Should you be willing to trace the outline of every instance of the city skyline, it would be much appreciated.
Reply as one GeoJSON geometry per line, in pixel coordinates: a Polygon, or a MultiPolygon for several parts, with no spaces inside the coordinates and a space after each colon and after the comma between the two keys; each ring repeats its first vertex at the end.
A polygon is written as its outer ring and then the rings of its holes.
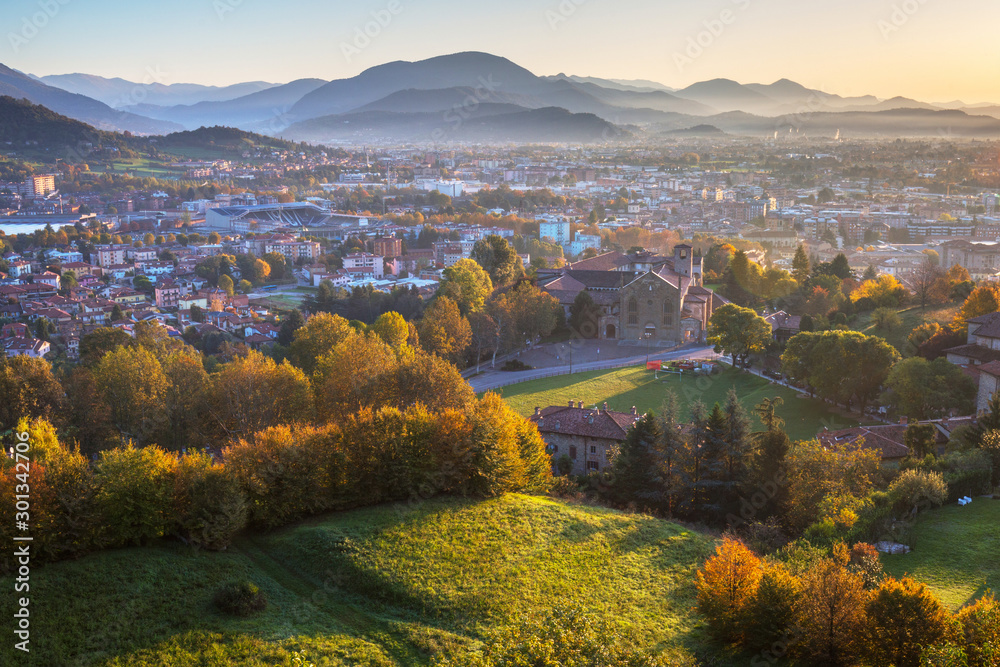
{"type": "Polygon", "coordinates": [[[17,0],[0,7],[0,18],[8,28],[0,52],[1,63],[33,75],[82,73],[146,83],[224,85],[257,80],[280,83],[302,78],[341,79],[395,59],[413,61],[460,51],[482,51],[505,57],[539,75],[565,74],[620,79],[648,79],[676,89],[715,77],[764,85],[785,77],[821,91],[847,96],[909,97],[929,102],[1000,102],[999,60],[993,28],[1000,16],[1000,6],[989,0],[963,0],[946,4],[921,0],[803,4],[780,0],[764,4],[754,0],[716,0],[712,2],[567,0],[542,3],[514,0],[498,8],[441,0],[414,6],[403,0],[355,3],[296,0],[276,9],[254,0],[179,0],[168,7],[148,7],[103,0],[81,3],[70,0],[17,0]],[[73,43],[77,51],[67,58],[65,43],[73,43]],[[101,46],[107,35],[114,35],[114,45],[101,46]],[[150,25],[159,38],[150,40],[150,25]]]}

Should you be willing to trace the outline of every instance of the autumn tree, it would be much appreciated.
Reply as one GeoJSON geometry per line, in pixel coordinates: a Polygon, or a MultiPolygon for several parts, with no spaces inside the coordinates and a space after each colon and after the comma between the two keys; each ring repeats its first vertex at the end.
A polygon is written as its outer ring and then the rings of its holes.
{"type": "Polygon", "coordinates": [[[973,290],[959,310],[952,323],[952,328],[963,333],[969,320],[985,315],[1000,311],[1000,283],[984,283],[973,290]]]}
{"type": "Polygon", "coordinates": [[[849,529],[856,518],[856,512],[879,480],[880,452],[874,449],[853,447],[848,444],[825,446],[816,440],[794,442],[784,459],[787,479],[788,509],[784,521],[793,532],[801,532],[816,521],[829,520],[849,529]]]}
{"type": "Polygon", "coordinates": [[[13,428],[21,418],[54,420],[63,417],[62,413],[65,403],[65,394],[63,388],[53,374],[51,364],[43,359],[21,355],[12,357],[0,357],[0,432],[13,428]]]}
{"type": "Polygon", "coordinates": [[[306,324],[295,331],[293,341],[290,347],[289,356],[292,362],[299,368],[310,374],[315,370],[318,359],[329,352],[339,343],[346,338],[351,331],[348,321],[338,315],[333,315],[326,313],[320,313],[311,317],[306,324]]]}
{"type": "Polygon", "coordinates": [[[737,646],[746,640],[746,615],[756,594],[761,575],[760,559],[742,543],[729,537],[724,537],[716,552],[698,572],[696,581],[698,610],[707,619],[710,633],[718,642],[737,646]]]}
{"type": "Polygon", "coordinates": [[[863,625],[864,637],[864,652],[873,665],[904,667],[920,667],[922,648],[943,642],[951,633],[951,615],[925,584],[917,582],[908,577],[900,580],[886,579],[872,594],[866,605],[867,622],[863,625]]]}
{"type": "Polygon", "coordinates": [[[438,297],[426,310],[418,328],[421,345],[429,352],[456,363],[462,360],[471,340],[471,329],[469,323],[462,315],[456,303],[447,297],[438,297]]]}
{"type": "Polygon", "coordinates": [[[714,312],[709,323],[708,334],[708,343],[714,345],[716,353],[724,353],[731,356],[734,368],[744,361],[752,354],[762,352],[771,338],[771,326],[753,310],[727,303],[714,312]]]}
{"type": "Polygon", "coordinates": [[[456,303],[463,315],[467,316],[471,313],[481,311],[493,290],[493,283],[488,273],[475,261],[471,259],[462,259],[452,266],[443,270],[441,282],[437,292],[437,297],[446,296],[456,303]]]}
{"type": "Polygon", "coordinates": [[[401,314],[394,312],[389,312],[383,314],[377,318],[375,322],[371,325],[370,330],[377,335],[393,349],[398,349],[407,343],[409,335],[409,329],[408,324],[401,314]]]}
{"type": "Polygon", "coordinates": [[[327,353],[318,359],[314,379],[317,407],[320,417],[327,420],[339,420],[365,407],[377,407],[389,404],[392,390],[392,383],[388,375],[397,363],[397,357],[392,348],[383,340],[374,334],[351,331],[327,353]]]}
{"type": "Polygon", "coordinates": [[[160,363],[150,351],[141,347],[122,347],[105,355],[97,366],[94,373],[97,388],[109,408],[111,422],[118,432],[123,442],[131,440],[141,445],[150,444],[166,423],[165,399],[169,390],[169,382],[160,363]]]}
{"type": "Polygon", "coordinates": [[[201,355],[188,348],[186,350],[173,352],[164,358],[162,365],[168,384],[164,405],[168,427],[159,441],[162,446],[174,450],[204,444],[204,425],[208,417],[207,408],[210,380],[202,362],[201,355]]]}
{"type": "Polygon", "coordinates": [[[801,639],[796,647],[796,653],[809,660],[809,664],[820,664],[836,666],[853,664],[861,647],[861,640],[865,622],[865,594],[863,582],[860,576],[849,571],[846,566],[848,561],[845,547],[836,552],[833,558],[824,559],[807,570],[802,576],[802,592],[795,610],[796,623],[801,633],[801,639]]]}
{"type": "Polygon", "coordinates": [[[882,307],[893,308],[904,304],[908,296],[907,289],[893,276],[884,273],[876,279],[867,281],[851,293],[851,301],[860,309],[873,309],[882,307]]]}
{"type": "Polygon", "coordinates": [[[242,438],[275,425],[303,423],[310,421],[313,415],[313,397],[310,381],[303,372],[286,361],[279,365],[272,359],[252,350],[244,357],[239,357],[224,365],[211,378],[209,409],[214,422],[220,432],[229,439],[242,438]]]}
{"type": "Polygon", "coordinates": [[[232,278],[228,275],[221,275],[218,280],[218,288],[222,290],[231,298],[235,293],[235,284],[232,278]]]}
{"type": "Polygon", "coordinates": [[[500,287],[512,284],[524,274],[523,263],[516,251],[505,239],[497,235],[492,235],[476,242],[472,251],[471,258],[476,262],[488,273],[494,287],[500,287]]]}

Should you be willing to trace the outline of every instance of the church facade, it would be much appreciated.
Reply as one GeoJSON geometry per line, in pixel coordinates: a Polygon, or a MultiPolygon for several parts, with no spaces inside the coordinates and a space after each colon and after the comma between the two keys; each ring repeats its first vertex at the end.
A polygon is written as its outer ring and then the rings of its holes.
{"type": "Polygon", "coordinates": [[[694,257],[690,246],[678,245],[672,258],[645,253],[628,254],[610,253],[570,265],[554,276],[540,282],[541,287],[557,298],[567,312],[580,291],[587,290],[600,309],[597,331],[577,332],[584,337],[621,341],[647,341],[659,345],[669,345],[703,341],[711,314],[726,301],[702,285],[701,257],[694,257]]]}

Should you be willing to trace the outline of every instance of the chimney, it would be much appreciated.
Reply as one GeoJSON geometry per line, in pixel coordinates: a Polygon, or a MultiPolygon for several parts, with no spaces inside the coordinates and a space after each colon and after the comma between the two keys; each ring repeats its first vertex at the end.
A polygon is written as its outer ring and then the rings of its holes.
{"type": "Polygon", "coordinates": [[[575,406],[575,402],[571,400],[568,403],[568,407],[571,408],[572,408],[575,406]]]}
{"type": "Polygon", "coordinates": [[[904,426],[908,425],[908,417],[904,416],[900,418],[899,423],[899,424],[904,426]]]}
{"type": "Polygon", "coordinates": [[[539,417],[540,415],[540,407],[535,407],[534,410],[534,415],[535,417],[539,417]]]}
{"type": "Polygon", "coordinates": [[[632,406],[631,410],[631,414],[634,416],[636,416],[638,415],[637,408],[634,406],[632,406]]]}
{"type": "Polygon", "coordinates": [[[582,401],[579,401],[577,406],[579,409],[583,409],[584,405],[582,401]]]}
{"type": "Polygon", "coordinates": [[[606,402],[604,402],[603,407],[604,412],[608,412],[608,403],[606,402]]]}

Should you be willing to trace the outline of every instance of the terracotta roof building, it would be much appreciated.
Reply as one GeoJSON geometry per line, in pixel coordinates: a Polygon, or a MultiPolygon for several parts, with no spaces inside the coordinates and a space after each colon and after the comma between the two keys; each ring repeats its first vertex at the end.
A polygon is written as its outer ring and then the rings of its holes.
{"type": "Polygon", "coordinates": [[[607,404],[601,409],[586,409],[582,402],[569,401],[567,406],[551,406],[544,409],[536,408],[534,414],[529,419],[535,423],[548,446],[554,465],[558,469],[560,459],[567,458],[570,462],[571,474],[580,475],[605,469],[611,463],[610,452],[625,440],[628,432],[640,417],[635,408],[629,414],[607,410],[607,404]]]}

